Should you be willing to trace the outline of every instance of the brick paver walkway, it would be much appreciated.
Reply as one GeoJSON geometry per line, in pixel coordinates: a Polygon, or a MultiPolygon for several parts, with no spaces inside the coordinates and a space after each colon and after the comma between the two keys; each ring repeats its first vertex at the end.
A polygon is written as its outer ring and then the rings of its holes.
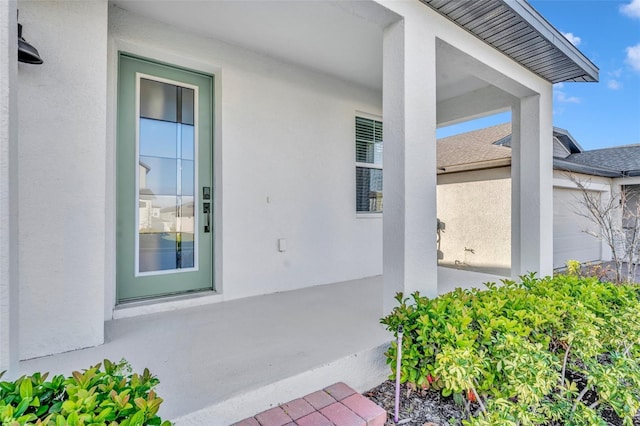
{"type": "Polygon", "coordinates": [[[345,384],[340,382],[316,392],[265,411],[235,424],[234,426],[379,426],[384,426],[387,418],[386,411],[345,384]]]}

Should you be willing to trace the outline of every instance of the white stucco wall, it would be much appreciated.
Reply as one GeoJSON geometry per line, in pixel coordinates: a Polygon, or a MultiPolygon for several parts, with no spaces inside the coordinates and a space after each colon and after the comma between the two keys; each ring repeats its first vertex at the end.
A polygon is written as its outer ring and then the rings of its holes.
{"type": "Polygon", "coordinates": [[[74,2],[58,1],[39,2],[21,1],[18,5],[25,38],[36,46],[44,60],[44,65],[20,65],[18,73],[19,147],[19,199],[20,311],[20,358],[25,359],[100,344],[103,340],[103,319],[100,313],[104,304],[105,264],[105,152],[106,118],[107,1],[74,2]]]}
{"type": "Polygon", "coordinates": [[[438,217],[445,225],[445,230],[441,232],[440,249],[443,256],[440,260],[440,265],[485,270],[508,270],[511,265],[511,182],[510,167],[439,175],[437,191],[438,217]]]}
{"type": "MultiPolygon", "coordinates": [[[[509,269],[511,265],[511,171],[509,167],[438,175],[438,218],[445,223],[446,230],[442,233],[440,250],[443,255],[440,265],[466,269],[509,269]]],[[[609,260],[611,257],[608,245],[583,231],[593,229],[593,224],[575,212],[579,208],[580,192],[567,172],[554,170],[552,175],[554,184],[553,191],[555,201],[553,207],[547,206],[554,214],[554,268],[564,267],[566,260],[572,259],[582,261],[609,260]],[[567,191],[572,194],[567,197],[567,191]]],[[[603,202],[608,201],[611,179],[579,174],[572,175],[600,194],[603,202]]]]}
{"type": "MultiPolygon", "coordinates": [[[[216,286],[225,300],[382,274],[382,218],[357,218],[355,211],[355,176],[354,117],[359,112],[381,116],[381,93],[215,40],[197,36],[111,7],[110,12],[110,98],[115,95],[116,55],[119,50],[215,74],[216,127],[215,132],[216,286]],[[287,239],[287,252],[278,252],[278,238],[287,239]]],[[[109,319],[114,301],[112,280],[107,290],[105,317],[109,319]]],[[[110,137],[110,151],[114,150],[115,139],[110,137]]],[[[110,175],[109,187],[113,188],[114,175],[110,175]]],[[[110,189],[109,200],[115,200],[115,193],[110,189]]],[[[112,257],[108,263],[114,268],[112,257]]]]}
{"type": "Polygon", "coordinates": [[[17,235],[18,225],[17,170],[17,96],[16,84],[17,78],[17,46],[15,42],[17,35],[16,2],[11,0],[0,3],[0,371],[9,370],[16,367],[18,359],[18,339],[19,335],[18,312],[19,307],[18,290],[18,240],[17,235]]]}

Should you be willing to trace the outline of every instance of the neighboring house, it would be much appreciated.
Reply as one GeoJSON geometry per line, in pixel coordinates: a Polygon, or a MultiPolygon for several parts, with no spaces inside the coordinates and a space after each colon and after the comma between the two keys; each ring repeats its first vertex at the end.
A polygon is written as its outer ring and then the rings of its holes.
{"type": "MultiPolygon", "coordinates": [[[[509,276],[511,231],[511,123],[507,123],[438,140],[438,216],[446,228],[439,235],[440,265],[499,273],[509,276]]],[[[560,268],[570,259],[588,262],[611,259],[611,254],[607,245],[585,231],[596,231],[594,223],[585,217],[587,213],[581,203],[582,194],[571,179],[577,179],[605,201],[622,185],[637,185],[640,181],[640,145],[624,146],[588,151],[584,151],[566,130],[553,127],[553,267],[560,268]]]]}
{"type": "MultiPolygon", "coordinates": [[[[105,323],[122,316],[186,307],[195,292],[201,305],[384,274],[384,295],[379,312],[391,310],[396,292],[438,295],[436,180],[455,175],[436,176],[436,127],[510,109],[513,118],[511,206],[510,273],[515,276],[530,271],[552,273],[552,83],[598,80],[598,69],[524,0],[467,2],[441,0],[329,2],[161,1],[9,1],[0,2],[0,239],[0,369],[15,373],[19,361],[103,344],[105,323]],[[357,120],[384,121],[384,165],[378,162],[376,137],[355,140],[357,120]],[[17,8],[25,37],[38,49],[44,65],[17,64],[17,8]],[[379,184],[384,169],[384,218],[379,184]],[[356,147],[373,150],[371,155],[356,155],[356,147]]],[[[472,221],[486,205],[479,201],[465,212],[472,221]]],[[[453,221],[446,219],[446,237],[456,230],[453,221]]]]}

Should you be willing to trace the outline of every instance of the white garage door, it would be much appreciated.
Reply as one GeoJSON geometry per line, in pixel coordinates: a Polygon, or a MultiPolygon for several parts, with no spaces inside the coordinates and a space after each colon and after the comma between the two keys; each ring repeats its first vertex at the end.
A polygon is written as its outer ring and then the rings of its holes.
{"type": "Polygon", "coordinates": [[[601,242],[594,237],[584,232],[585,229],[595,229],[593,223],[586,218],[576,214],[576,210],[580,207],[579,202],[582,196],[579,190],[563,188],[554,188],[554,268],[563,267],[567,260],[578,260],[582,262],[596,261],[601,259],[601,242]]]}

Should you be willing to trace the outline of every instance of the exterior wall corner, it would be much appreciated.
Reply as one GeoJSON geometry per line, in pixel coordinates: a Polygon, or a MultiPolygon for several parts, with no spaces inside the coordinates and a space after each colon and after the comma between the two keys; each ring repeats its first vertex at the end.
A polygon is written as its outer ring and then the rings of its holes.
{"type": "Polygon", "coordinates": [[[18,319],[19,315],[18,248],[18,214],[17,137],[17,22],[16,17],[17,5],[15,0],[0,2],[0,371],[8,370],[10,376],[15,371],[18,363],[19,337],[18,319]]]}

